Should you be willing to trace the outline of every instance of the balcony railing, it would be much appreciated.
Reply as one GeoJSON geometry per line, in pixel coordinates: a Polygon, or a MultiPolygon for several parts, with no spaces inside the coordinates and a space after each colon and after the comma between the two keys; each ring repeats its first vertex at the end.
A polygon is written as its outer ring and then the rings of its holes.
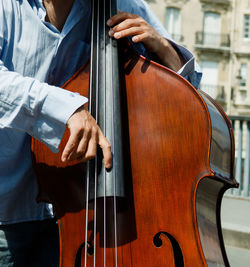
{"type": "Polygon", "coordinates": [[[227,5],[231,3],[229,2],[232,0],[200,0],[200,2],[208,3],[223,4],[227,5]]]}
{"type": "Polygon", "coordinates": [[[239,189],[232,189],[227,191],[227,194],[235,196],[240,197],[250,198],[250,117],[238,116],[228,116],[231,120],[234,131],[235,139],[235,148],[236,146],[235,155],[235,177],[239,184],[239,189]]]}
{"type": "Polygon", "coordinates": [[[180,34],[171,34],[171,37],[174,41],[179,42],[183,42],[184,40],[184,36],[180,34]]]}
{"type": "Polygon", "coordinates": [[[223,34],[207,33],[203,31],[204,32],[196,32],[196,45],[200,45],[206,47],[215,48],[230,47],[230,39],[229,34],[223,34]]]}
{"type": "Polygon", "coordinates": [[[217,101],[221,103],[223,103],[227,100],[226,99],[225,93],[224,86],[220,85],[202,84],[201,84],[201,90],[205,92],[217,101]]]}

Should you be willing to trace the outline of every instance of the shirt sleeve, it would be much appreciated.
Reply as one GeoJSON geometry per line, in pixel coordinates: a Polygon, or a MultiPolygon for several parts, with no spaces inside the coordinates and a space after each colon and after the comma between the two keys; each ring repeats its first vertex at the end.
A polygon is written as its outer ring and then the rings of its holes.
{"type": "MultiPolygon", "coordinates": [[[[158,32],[165,38],[169,40],[173,47],[181,54],[185,61],[184,65],[177,73],[184,77],[186,79],[196,88],[198,88],[202,75],[201,69],[197,63],[193,54],[189,50],[182,46],[174,42],[171,37],[168,33],[152,10],[144,0],[132,0],[128,1],[118,0],[119,8],[123,11],[131,13],[136,14],[142,17],[158,32]]],[[[135,49],[139,53],[148,58],[152,58],[151,55],[145,48],[142,44],[132,44],[135,49]]]]}
{"type": "Polygon", "coordinates": [[[35,79],[23,76],[15,72],[9,71],[4,65],[2,61],[0,61],[0,128],[10,128],[19,131],[25,132],[46,144],[52,151],[56,152],[64,132],[66,123],[75,110],[87,102],[87,99],[79,94],[68,91],[55,86],[51,86],[46,83],[42,83],[35,79]]]}
{"type": "Polygon", "coordinates": [[[7,41],[8,32],[11,27],[10,23],[13,10],[12,2],[8,1],[0,0],[0,130],[9,129],[26,133],[41,141],[47,145],[52,151],[57,152],[58,147],[65,130],[66,124],[69,118],[78,108],[86,103],[87,99],[79,94],[70,92],[59,87],[53,86],[30,77],[25,77],[15,71],[9,70],[4,63],[3,58],[8,59],[6,55],[8,46],[12,46],[7,41]]]}

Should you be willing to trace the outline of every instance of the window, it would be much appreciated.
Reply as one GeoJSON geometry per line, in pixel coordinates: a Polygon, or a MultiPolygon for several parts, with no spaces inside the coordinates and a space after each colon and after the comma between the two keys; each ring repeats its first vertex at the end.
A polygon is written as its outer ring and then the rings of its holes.
{"type": "Polygon", "coordinates": [[[246,86],[247,72],[247,65],[246,63],[242,63],[240,67],[240,85],[241,87],[245,87],[246,86]]]}
{"type": "Polygon", "coordinates": [[[216,45],[220,45],[221,37],[221,18],[220,14],[213,12],[205,12],[204,17],[204,23],[203,27],[204,35],[204,44],[211,45],[211,46],[216,45]]]}
{"type": "Polygon", "coordinates": [[[177,8],[173,7],[170,7],[166,8],[165,22],[165,26],[168,32],[174,40],[179,41],[181,41],[181,25],[180,10],[177,8]]]}
{"type": "Polygon", "coordinates": [[[243,28],[243,38],[245,39],[249,39],[250,37],[250,14],[246,14],[244,15],[243,28]]]}
{"type": "Polygon", "coordinates": [[[201,82],[201,89],[208,94],[213,98],[215,98],[217,97],[218,83],[218,62],[212,61],[202,61],[200,65],[202,70],[203,74],[201,82]]]}

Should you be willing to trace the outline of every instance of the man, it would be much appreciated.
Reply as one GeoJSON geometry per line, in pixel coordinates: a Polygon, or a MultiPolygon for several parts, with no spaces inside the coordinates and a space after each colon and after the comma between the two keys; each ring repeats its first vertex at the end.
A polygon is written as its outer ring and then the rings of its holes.
{"type": "MultiPolygon", "coordinates": [[[[94,157],[96,152],[96,146],[100,145],[103,151],[105,167],[110,168],[112,159],[110,144],[92,117],[84,107],[87,98],[58,88],[67,80],[82,66],[89,56],[90,46],[90,0],[0,0],[0,225],[0,266],[57,266],[58,256],[57,232],[50,204],[36,203],[37,186],[32,167],[30,152],[30,144],[31,136],[43,142],[52,150],[56,152],[66,126],[70,129],[70,136],[62,155],[62,161],[69,161],[75,159],[86,161],[94,157]]],[[[106,22],[110,27],[110,36],[117,39],[132,36],[132,41],[139,52],[145,55],[149,51],[157,55],[163,64],[178,72],[197,87],[201,75],[195,67],[195,60],[190,52],[172,42],[170,38],[143,0],[120,0],[117,5],[122,11],[106,22]]]]}

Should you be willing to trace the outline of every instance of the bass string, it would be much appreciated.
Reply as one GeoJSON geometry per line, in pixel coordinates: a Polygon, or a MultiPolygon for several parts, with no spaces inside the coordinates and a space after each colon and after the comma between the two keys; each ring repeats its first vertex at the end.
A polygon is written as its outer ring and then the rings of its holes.
{"type": "MultiPolygon", "coordinates": [[[[115,158],[116,156],[114,152],[113,176],[113,187],[114,193],[113,191],[114,197],[113,201],[114,229],[114,239],[115,259],[115,266],[117,267],[118,265],[117,252],[117,226],[116,207],[116,169],[115,158]]],[[[114,87],[113,83],[114,79],[113,74],[114,76],[113,57],[113,40],[114,39],[110,38],[110,47],[111,51],[110,55],[111,65],[111,80],[112,100],[112,139],[113,151],[116,151],[114,136],[114,100],[115,102],[114,95],[114,87]]],[[[116,6],[115,0],[109,0],[110,13],[110,17],[116,13],[117,12],[113,9],[117,9],[116,6]]]]}
{"type": "MultiPolygon", "coordinates": [[[[86,209],[85,222],[85,253],[84,266],[87,267],[87,256],[88,240],[88,234],[87,236],[88,230],[88,212],[89,204],[88,206],[89,200],[89,171],[87,171],[86,179],[86,207],[85,211],[86,209]]],[[[87,163],[87,170],[89,169],[89,163],[87,163]]]]}
{"type": "MultiPolygon", "coordinates": [[[[91,36],[91,53],[90,57],[91,61],[90,63],[89,92],[89,109],[90,113],[92,113],[93,103],[93,94],[94,94],[93,90],[94,84],[93,86],[94,66],[94,60],[95,62],[94,55],[94,42],[95,26],[94,22],[95,18],[95,13],[96,5],[95,1],[92,1],[92,7],[91,36]]],[[[84,266],[87,267],[88,244],[88,223],[89,203],[90,182],[90,166],[91,166],[90,162],[87,162],[86,169],[86,209],[85,207],[86,212],[85,217],[85,251],[84,266]]]]}
{"type": "MultiPolygon", "coordinates": [[[[99,69],[100,37],[100,20],[99,22],[100,14],[100,4],[99,0],[92,1],[92,22],[91,57],[90,79],[89,96],[89,110],[92,111],[95,107],[96,122],[99,122],[98,114],[99,110],[99,69]],[[95,76],[95,83],[93,83],[93,76],[95,76]],[[96,103],[94,108],[91,103],[96,103]],[[92,100],[95,94],[95,101],[92,100]],[[95,44],[97,48],[93,48],[95,44]]],[[[113,42],[112,38],[109,38],[109,52],[111,65],[110,78],[109,76],[110,82],[112,99],[111,103],[112,107],[112,112],[111,116],[112,120],[112,132],[111,143],[114,151],[115,151],[114,128],[114,94],[113,77],[114,73],[113,66],[113,42]]],[[[97,225],[97,181],[98,177],[97,168],[97,158],[94,161],[94,167],[95,171],[94,174],[95,178],[94,183],[94,240],[93,248],[94,266],[96,266],[96,247],[97,225]]],[[[90,183],[89,185],[90,173],[89,169],[90,163],[87,164],[86,193],[86,211],[85,234],[85,267],[87,267],[88,243],[88,223],[89,201],[89,191],[90,183]]],[[[113,166],[113,181],[114,195],[113,199],[114,237],[115,259],[115,266],[118,267],[117,248],[117,233],[116,202],[116,174],[115,163],[113,166]]],[[[104,172],[104,196],[103,207],[104,221],[103,225],[104,235],[104,267],[106,267],[106,219],[106,169],[104,172]]],[[[103,131],[106,136],[106,92],[107,88],[106,81],[106,45],[104,45],[104,64],[102,65],[104,74],[104,106],[104,120],[103,131]]],[[[107,19],[105,9],[103,8],[104,16],[103,15],[104,23],[103,22],[104,37],[107,33],[106,21],[107,19]]],[[[115,13],[112,9],[113,0],[109,0],[109,12],[108,16],[111,17],[115,13]]],[[[104,0],[104,8],[107,2],[104,0]]],[[[105,43],[106,38],[103,39],[105,43]]]]}
{"type": "MultiPolygon", "coordinates": [[[[95,103],[96,103],[95,107],[96,123],[99,124],[99,116],[98,118],[99,110],[99,85],[100,87],[99,80],[99,70],[100,48],[100,2],[101,1],[97,0],[97,15],[95,19],[96,23],[97,30],[96,33],[96,74],[95,81],[96,81],[95,85],[96,99],[95,103]]],[[[95,185],[94,196],[94,255],[93,253],[94,259],[94,267],[96,266],[96,246],[97,226],[97,181],[98,177],[97,166],[97,157],[95,157],[95,178],[94,187],[95,185]]]]}
{"type": "MultiPolygon", "coordinates": [[[[103,46],[104,50],[104,61],[103,68],[104,88],[104,110],[103,108],[104,116],[104,123],[103,128],[104,134],[106,137],[106,104],[107,106],[106,99],[106,92],[107,88],[106,81],[106,33],[107,35],[106,28],[107,30],[106,23],[106,0],[104,0],[103,17],[103,30],[104,36],[103,40],[104,44],[103,46]]],[[[103,205],[103,230],[104,236],[103,240],[104,244],[104,256],[103,254],[104,260],[104,267],[106,267],[106,170],[104,170],[104,189],[103,196],[104,194],[103,205]]]]}
{"type": "MultiPolygon", "coordinates": [[[[103,30],[104,36],[103,40],[104,42],[103,46],[104,50],[104,64],[102,65],[103,69],[104,85],[104,124],[103,129],[106,136],[106,93],[106,91],[111,89],[111,96],[112,102],[111,100],[112,109],[111,107],[112,112],[111,116],[112,122],[112,131],[111,138],[112,150],[115,151],[114,128],[114,88],[113,83],[114,79],[113,74],[114,76],[113,58],[112,60],[113,54],[113,42],[112,38],[108,38],[109,42],[109,53],[106,53],[106,36],[108,33],[107,31],[106,20],[112,16],[114,12],[112,11],[114,1],[109,0],[109,11],[106,15],[106,0],[103,1],[104,5],[103,12],[104,12],[103,19],[104,19],[103,24],[103,30]],[[111,62],[111,71],[108,72],[110,82],[109,83],[111,88],[107,88],[106,72],[107,56],[108,54],[110,57],[109,61],[111,62]]],[[[112,172],[113,173],[114,203],[113,201],[114,223],[114,237],[115,259],[115,266],[118,267],[117,248],[117,230],[116,207],[116,168],[114,163],[112,172]]],[[[103,241],[104,239],[104,267],[106,267],[106,223],[107,219],[106,214],[106,169],[104,172],[104,199],[103,206],[104,210],[103,212],[104,216],[103,218],[104,236],[103,241]]],[[[115,155],[114,156],[114,161],[115,163],[115,155]]]]}

